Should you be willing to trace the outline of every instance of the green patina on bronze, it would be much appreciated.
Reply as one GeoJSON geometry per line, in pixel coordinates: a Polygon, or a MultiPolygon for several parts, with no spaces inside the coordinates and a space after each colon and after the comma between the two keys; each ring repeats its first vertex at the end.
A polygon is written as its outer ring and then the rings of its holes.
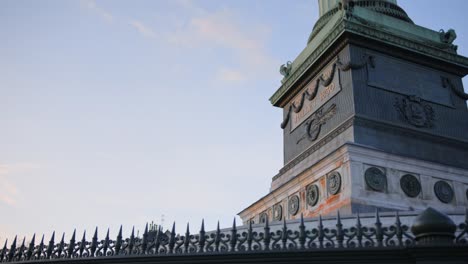
{"type": "Polygon", "coordinates": [[[288,67],[288,73],[283,80],[281,86],[269,100],[274,106],[282,106],[282,100],[292,89],[294,85],[318,60],[345,32],[382,42],[386,44],[417,53],[435,59],[455,64],[464,67],[468,67],[468,58],[458,55],[456,51],[457,47],[452,43],[456,37],[454,30],[442,31],[436,31],[415,25],[402,9],[397,6],[395,1],[386,0],[382,1],[359,0],[355,1],[333,0],[319,0],[321,11],[321,16],[309,38],[308,45],[288,67]],[[380,3],[377,7],[374,3],[380,3]]]}

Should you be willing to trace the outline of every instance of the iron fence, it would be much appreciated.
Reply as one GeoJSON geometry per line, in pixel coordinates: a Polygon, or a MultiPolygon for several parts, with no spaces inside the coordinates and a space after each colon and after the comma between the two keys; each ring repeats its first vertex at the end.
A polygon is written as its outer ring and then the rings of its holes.
{"type": "MultiPolygon", "coordinates": [[[[104,239],[99,240],[97,227],[91,240],[87,240],[85,231],[79,241],[76,236],[76,229],[73,233],[69,242],[65,242],[65,234],[62,235],[60,241],[56,241],[54,231],[48,243],[44,242],[44,235],[37,245],[35,234],[27,245],[24,238],[20,244],[16,237],[8,248],[8,240],[0,251],[0,262],[14,262],[59,259],[79,259],[118,256],[160,255],[194,255],[208,253],[255,252],[335,249],[405,247],[411,247],[417,244],[418,237],[411,232],[409,225],[403,225],[397,212],[394,217],[394,223],[389,225],[382,224],[380,215],[377,210],[371,225],[362,225],[359,213],[355,219],[355,225],[343,227],[342,220],[338,212],[333,228],[325,227],[321,216],[316,222],[314,227],[307,227],[302,216],[299,223],[292,224],[285,221],[275,224],[265,223],[262,227],[252,225],[237,227],[234,219],[232,228],[221,230],[218,223],[217,230],[206,233],[203,220],[199,232],[191,233],[188,223],[184,235],[176,235],[175,222],[170,232],[165,232],[160,228],[155,231],[149,231],[147,224],[142,237],[136,237],[133,229],[129,238],[123,239],[121,227],[115,240],[110,238],[108,229],[104,239]]],[[[457,225],[450,243],[468,246],[468,209],[463,223],[457,225]]]]}

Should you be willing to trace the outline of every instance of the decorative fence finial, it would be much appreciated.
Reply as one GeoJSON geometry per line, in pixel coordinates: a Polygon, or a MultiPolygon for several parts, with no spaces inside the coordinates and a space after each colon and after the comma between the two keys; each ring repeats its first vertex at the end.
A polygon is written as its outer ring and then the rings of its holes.
{"type": "Polygon", "coordinates": [[[455,234],[457,226],[454,223],[448,216],[430,207],[417,216],[411,228],[412,233],[415,235],[416,245],[449,245],[454,243],[455,234]]]}

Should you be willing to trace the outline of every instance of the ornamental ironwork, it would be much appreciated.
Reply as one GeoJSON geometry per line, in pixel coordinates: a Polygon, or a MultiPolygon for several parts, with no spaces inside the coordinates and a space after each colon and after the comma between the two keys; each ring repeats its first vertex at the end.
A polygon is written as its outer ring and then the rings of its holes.
{"type": "Polygon", "coordinates": [[[418,179],[414,175],[409,174],[403,175],[400,180],[400,186],[404,193],[408,196],[413,198],[418,196],[420,193],[422,188],[420,183],[418,179]]]}
{"type": "Polygon", "coordinates": [[[308,205],[310,206],[314,206],[318,203],[320,191],[319,193],[319,187],[315,184],[311,184],[313,185],[309,185],[306,190],[306,200],[308,205]]]}
{"type": "Polygon", "coordinates": [[[290,215],[296,215],[298,212],[299,211],[300,199],[298,195],[294,195],[290,197],[288,201],[288,211],[290,215]]]}
{"type": "Polygon", "coordinates": [[[339,193],[341,188],[341,177],[340,173],[336,172],[333,172],[327,176],[327,188],[328,192],[332,195],[335,195],[339,193]]]}
{"type": "Polygon", "coordinates": [[[384,192],[386,188],[387,181],[385,173],[380,169],[375,167],[369,167],[365,172],[365,179],[367,186],[371,189],[375,191],[382,192],[384,192]]]}
{"type": "Polygon", "coordinates": [[[281,204],[277,204],[273,206],[273,220],[278,221],[282,220],[283,213],[283,209],[281,204]]]}
{"type": "Polygon", "coordinates": [[[451,186],[447,182],[443,181],[439,181],[435,183],[434,187],[434,191],[436,196],[440,201],[444,203],[451,203],[454,197],[454,192],[451,186]]]}
{"type": "MultiPolygon", "coordinates": [[[[43,238],[37,241],[35,234],[26,244],[26,238],[20,242],[16,238],[11,242],[6,241],[0,252],[0,262],[34,262],[48,263],[52,260],[92,259],[97,258],[113,257],[114,263],[117,257],[189,255],[202,254],[227,254],[235,252],[258,252],[276,250],[288,251],[301,250],[311,250],[373,248],[393,247],[398,248],[405,246],[414,247],[418,242],[418,238],[411,233],[410,227],[402,223],[397,211],[393,221],[386,216],[385,223],[393,222],[393,224],[384,224],[378,211],[374,218],[366,220],[366,224],[362,224],[360,216],[356,215],[354,223],[347,221],[345,227],[338,212],[336,219],[322,221],[321,216],[317,219],[304,221],[302,214],[299,223],[288,223],[284,220],[282,224],[270,225],[266,220],[263,226],[253,227],[251,221],[247,226],[237,227],[234,219],[232,228],[220,230],[219,223],[215,231],[206,233],[203,220],[199,232],[191,233],[188,225],[184,233],[177,233],[175,222],[170,231],[165,231],[160,227],[155,232],[150,232],[147,224],[141,237],[135,234],[133,229],[129,238],[124,239],[121,226],[115,240],[110,238],[109,229],[104,238],[99,239],[97,227],[91,239],[87,239],[85,231],[80,240],[74,231],[69,241],[64,240],[66,235],[62,235],[60,240],[56,240],[55,231],[48,242],[43,238]]],[[[449,227],[454,226],[451,243],[455,245],[468,245],[468,212],[464,222],[455,226],[453,222],[442,224],[449,227]]],[[[432,231],[431,219],[426,219],[430,225],[419,222],[418,230],[426,232],[427,241],[433,241],[437,246],[437,240],[440,235],[440,228],[432,231]]]]}

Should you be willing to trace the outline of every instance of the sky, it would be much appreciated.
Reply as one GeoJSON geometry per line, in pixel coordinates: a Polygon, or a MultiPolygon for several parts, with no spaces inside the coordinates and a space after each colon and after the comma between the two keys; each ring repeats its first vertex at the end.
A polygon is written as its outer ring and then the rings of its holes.
{"type": "MultiPolygon", "coordinates": [[[[113,235],[121,224],[128,235],[132,226],[142,231],[146,222],[156,221],[168,229],[174,220],[181,229],[189,222],[196,231],[204,217],[207,229],[213,229],[219,219],[222,227],[229,227],[238,212],[268,193],[272,177],[276,175],[283,164],[282,149],[281,110],[272,106],[267,99],[280,87],[279,65],[296,57],[303,48],[318,16],[317,1],[307,0],[199,0],[124,1],[120,0],[0,0],[0,245],[7,238],[45,234],[49,237],[53,230],[70,234],[75,227],[79,233],[99,227],[101,237],[109,226],[113,235]]],[[[458,36],[459,54],[468,55],[467,0],[399,0],[400,4],[417,24],[436,30],[454,28],[458,36]]]]}

